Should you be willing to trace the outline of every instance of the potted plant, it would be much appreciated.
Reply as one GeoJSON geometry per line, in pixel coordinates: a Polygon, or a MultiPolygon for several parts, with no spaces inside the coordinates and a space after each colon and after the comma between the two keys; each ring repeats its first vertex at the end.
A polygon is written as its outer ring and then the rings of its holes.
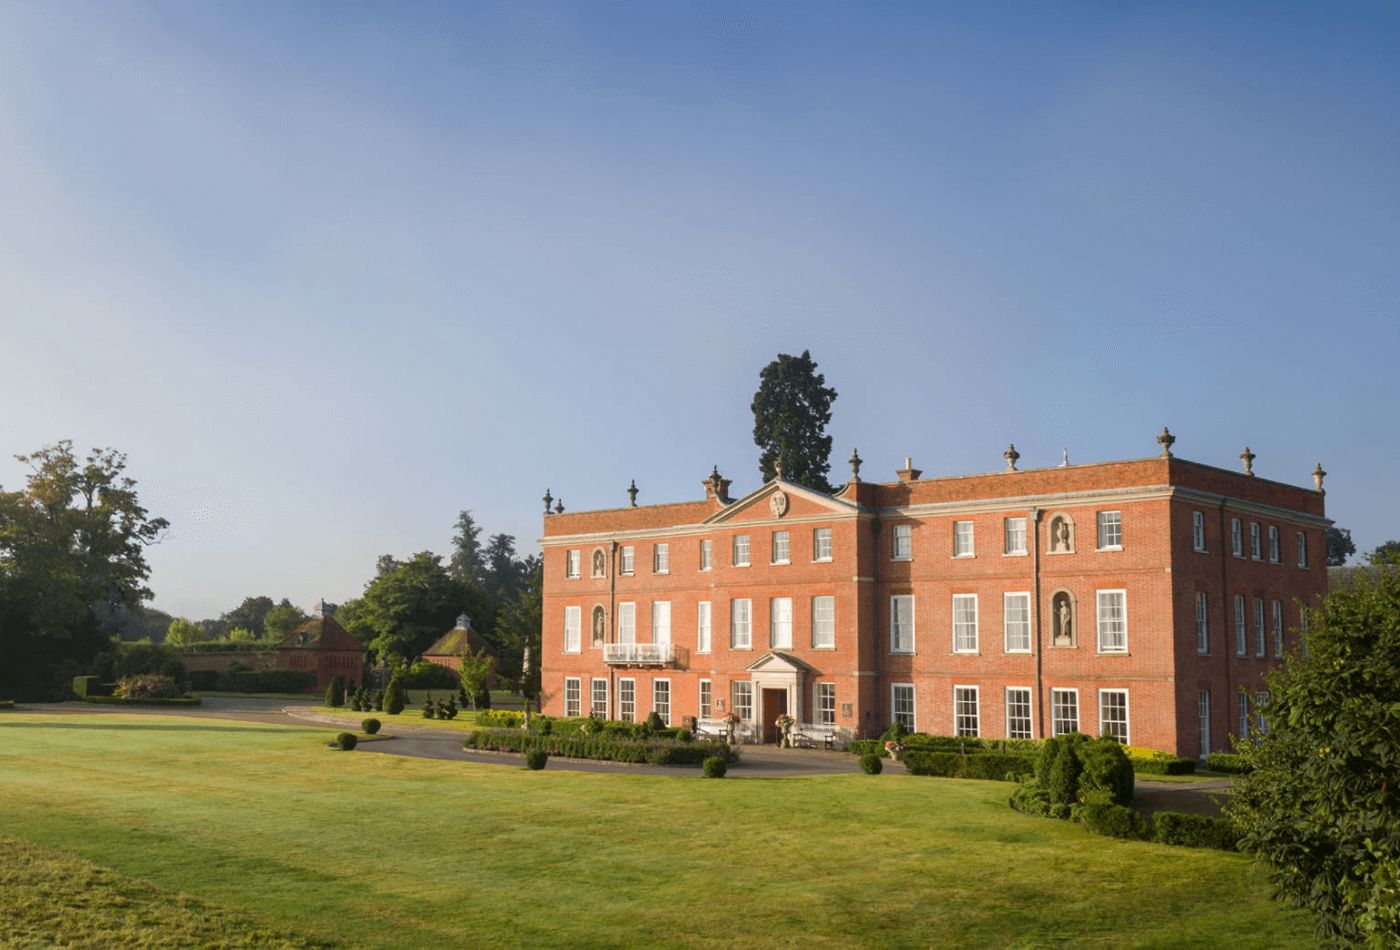
{"type": "Polygon", "coordinates": [[[793,747],[793,737],[792,733],[796,722],[795,718],[785,713],[778,715],[774,722],[780,733],[780,737],[779,742],[780,748],[789,748],[793,747]]]}
{"type": "Polygon", "coordinates": [[[885,751],[892,760],[898,761],[900,755],[905,748],[904,742],[894,739],[884,741],[884,747],[885,751]]]}
{"type": "Polygon", "coordinates": [[[741,720],[737,713],[731,711],[722,717],[722,721],[725,725],[727,736],[727,741],[730,746],[737,744],[736,735],[736,729],[741,720]]]}

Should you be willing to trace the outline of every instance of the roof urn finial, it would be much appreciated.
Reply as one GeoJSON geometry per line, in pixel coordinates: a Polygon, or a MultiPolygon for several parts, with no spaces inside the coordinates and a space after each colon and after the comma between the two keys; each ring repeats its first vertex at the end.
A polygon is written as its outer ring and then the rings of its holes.
{"type": "Polygon", "coordinates": [[[554,508],[556,514],[563,514],[565,510],[561,497],[556,501],[555,510],[554,508]]]}
{"type": "Polygon", "coordinates": [[[1060,464],[1061,467],[1068,467],[1070,464],[1067,447],[1062,449],[1062,460],[1060,464]]]}
{"type": "Polygon", "coordinates": [[[632,479],[628,488],[627,493],[629,497],[629,507],[636,507],[637,505],[636,499],[639,491],[635,483],[635,479],[632,479]]]}
{"type": "Polygon", "coordinates": [[[851,471],[851,482],[860,482],[859,472],[863,461],[858,454],[858,450],[854,449],[849,460],[851,471]]]}
{"type": "Polygon", "coordinates": [[[1003,454],[1003,457],[1007,464],[1006,472],[1012,472],[1017,471],[1016,465],[1020,455],[1012,442],[1003,454]]]}
{"type": "Polygon", "coordinates": [[[1170,433],[1168,427],[1164,426],[1162,433],[1158,436],[1156,441],[1162,448],[1159,458],[1172,458],[1172,445],[1176,442],[1176,437],[1170,433]]]}
{"type": "Polygon", "coordinates": [[[543,497],[545,515],[549,515],[551,512],[551,506],[553,502],[553,497],[548,487],[543,497]]]}
{"type": "Polygon", "coordinates": [[[775,460],[774,466],[775,478],[781,480],[783,477],[783,464],[781,458],[775,460]]]}
{"type": "Polygon", "coordinates": [[[1319,461],[1312,473],[1315,485],[1315,490],[1320,493],[1324,492],[1323,485],[1323,481],[1327,474],[1322,468],[1319,461]]]}
{"type": "Polygon", "coordinates": [[[1252,465],[1256,455],[1250,449],[1247,444],[1243,451],[1239,456],[1243,464],[1243,473],[1247,476],[1253,477],[1252,465]]]}

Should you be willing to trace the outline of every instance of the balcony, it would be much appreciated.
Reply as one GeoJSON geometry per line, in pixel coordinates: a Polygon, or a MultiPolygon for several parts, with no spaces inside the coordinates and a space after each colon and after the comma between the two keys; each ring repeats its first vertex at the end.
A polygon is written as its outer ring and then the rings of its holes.
{"type": "Polygon", "coordinates": [[[604,661],[609,664],[630,665],[668,665],[676,660],[674,648],[668,643],[657,644],[653,643],[633,644],[610,643],[604,645],[604,661]]]}

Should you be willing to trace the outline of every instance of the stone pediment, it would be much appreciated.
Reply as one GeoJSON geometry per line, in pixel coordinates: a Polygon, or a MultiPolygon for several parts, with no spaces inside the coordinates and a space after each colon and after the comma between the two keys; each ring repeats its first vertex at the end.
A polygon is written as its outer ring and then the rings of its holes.
{"type": "Polygon", "coordinates": [[[789,654],[778,651],[771,651],[745,668],[747,672],[769,672],[814,673],[815,669],[803,661],[789,654]]]}
{"type": "Polygon", "coordinates": [[[774,479],[747,495],[731,503],[705,520],[705,524],[717,525],[728,523],[761,522],[780,522],[790,518],[819,517],[837,515],[854,515],[859,509],[859,505],[780,479],[774,479]]]}

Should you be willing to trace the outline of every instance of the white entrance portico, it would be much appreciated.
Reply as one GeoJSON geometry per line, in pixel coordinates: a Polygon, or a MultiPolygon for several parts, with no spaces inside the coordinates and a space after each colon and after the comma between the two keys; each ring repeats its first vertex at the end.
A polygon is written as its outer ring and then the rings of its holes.
{"type": "Polygon", "coordinates": [[[753,686],[756,733],[760,741],[774,741],[776,737],[775,719],[784,712],[799,722],[803,722],[804,702],[809,676],[817,671],[800,659],[781,651],[771,651],[747,667],[753,686]]]}

